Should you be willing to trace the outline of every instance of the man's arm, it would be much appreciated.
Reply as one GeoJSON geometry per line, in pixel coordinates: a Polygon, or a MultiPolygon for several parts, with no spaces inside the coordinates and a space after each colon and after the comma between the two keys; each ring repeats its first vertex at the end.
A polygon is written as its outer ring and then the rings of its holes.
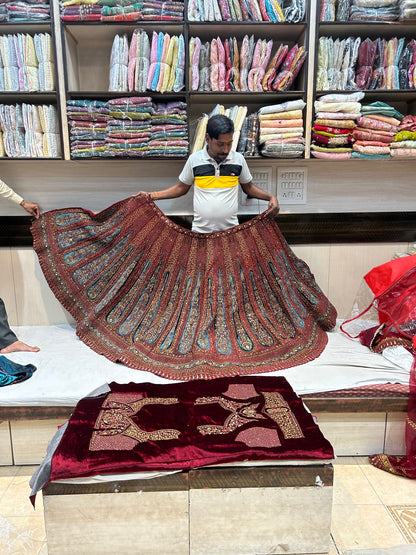
{"type": "Polygon", "coordinates": [[[243,190],[248,197],[255,198],[261,200],[265,200],[269,202],[268,207],[271,211],[271,215],[276,216],[278,215],[280,207],[276,196],[270,194],[254,184],[251,180],[250,182],[246,183],[240,183],[243,190]]]}
{"type": "Polygon", "coordinates": [[[168,199],[177,198],[186,194],[189,190],[191,186],[180,181],[176,184],[166,189],[159,191],[146,192],[142,191],[132,196],[136,196],[140,194],[149,194],[152,200],[163,200],[168,199]]]}
{"type": "Polygon", "coordinates": [[[39,218],[40,213],[40,209],[38,203],[27,202],[19,195],[5,183],[0,179],[0,196],[1,196],[21,205],[27,212],[31,214],[37,218],[39,218]]]}

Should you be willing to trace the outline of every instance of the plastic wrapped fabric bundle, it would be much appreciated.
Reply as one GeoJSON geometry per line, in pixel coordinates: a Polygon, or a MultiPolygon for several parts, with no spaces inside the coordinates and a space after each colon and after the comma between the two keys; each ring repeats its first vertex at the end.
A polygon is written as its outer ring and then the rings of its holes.
{"type": "Polygon", "coordinates": [[[122,35],[115,35],[113,42],[110,59],[109,91],[114,92],[128,92],[128,39],[126,34],[122,35]]]}
{"type": "Polygon", "coordinates": [[[4,87],[3,90],[12,92],[19,91],[18,68],[13,39],[13,35],[0,35],[0,49],[3,66],[3,83],[4,87]]]}
{"type": "Polygon", "coordinates": [[[361,44],[359,48],[355,73],[356,84],[359,89],[368,89],[371,82],[375,58],[376,57],[377,43],[368,38],[366,38],[361,44]]]}
{"type": "Polygon", "coordinates": [[[55,73],[53,52],[51,35],[47,33],[42,33],[40,34],[35,34],[34,41],[36,53],[39,63],[39,91],[53,91],[55,88],[55,73]]]}
{"type": "Polygon", "coordinates": [[[399,19],[404,21],[411,20],[416,20],[416,0],[399,0],[399,19]]]}
{"type": "Polygon", "coordinates": [[[317,68],[316,79],[316,89],[322,91],[329,90],[329,81],[328,77],[329,63],[329,52],[330,46],[329,41],[332,41],[332,39],[325,37],[319,37],[318,48],[317,68]]]}
{"type": "Polygon", "coordinates": [[[288,50],[288,45],[280,44],[277,49],[275,53],[269,63],[262,81],[262,86],[264,91],[272,90],[272,85],[275,78],[279,69],[281,64],[285,58],[287,54],[288,50]]]}
{"type": "Polygon", "coordinates": [[[282,68],[274,80],[272,85],[272,89],[282,91],[290,89],[294,82],[303,64],[306,57],[306,52],[303,46],[299,47],[296,43],[288,53],[283,63],[282,68]]]}

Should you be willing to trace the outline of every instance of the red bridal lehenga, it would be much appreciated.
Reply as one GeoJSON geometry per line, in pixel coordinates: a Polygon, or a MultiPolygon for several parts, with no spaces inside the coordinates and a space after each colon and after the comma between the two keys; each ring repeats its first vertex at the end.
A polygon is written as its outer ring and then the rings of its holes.
{"type": "Polygon", "coordinates": [[[56,296],[77,322],[77,335],[96,352],[133,368],[147,371],[175,380],[205,379],[273,371],[305,363],[319,356],[327,342],[326,332],[335,326],[336,312],[315,281],[307,265],[294,255],[268,211],[245,223],[216,233],[202,234],[183,229],[166,217],[146,194],[120,201],[97,215],[78,207],[45,212],[32,226],[34,245],[47,281],[56,296]]]}
{"type": "Polygon", "coordinates": [[[366,292],[373,297],[370,303],[363,305],[363,301],[357,300],[357,314],[351,319],[343,323],[341,328],[348,335],[359,338],[362,344],[366,345],[375,352],[382,352],[385,348],[399,345],[407,349],[413,356],[413,363],[410,370],[408,412],[406,422],[406,456],[401,457],[378,454],[370,457],[370,462],[375,466],[392,473],[415,479],[416,475],[416,254],[396,259],[374,268],[364,277],[365,282],[362,288],[361,299],[365,298],[366,292]]]}

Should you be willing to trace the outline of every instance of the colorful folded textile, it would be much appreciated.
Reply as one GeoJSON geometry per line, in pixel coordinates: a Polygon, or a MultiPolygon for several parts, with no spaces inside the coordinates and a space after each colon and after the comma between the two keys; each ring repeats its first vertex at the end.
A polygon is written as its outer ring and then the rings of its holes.
{"type": "Polygon", "coordinates": [[[316,117],[312,130],[312,135],[311,152],[312,156],[317,158],[340,159],[350,158],[355,137],[356,122],[361,118],[361,101],[364,97],[364,93],[361,91],[351,93],[329,93],[320,97],[315,102],[316,117]]]}
{"type": "Polygon", "coordinates": [[[298,23],[304,20],[306,4],[305,0],[288,0],[283,3],[276,0],[203,0],[190,0],[188,3],[188,21],[235,21],[239,22],[244,21],[255,21],[298,23]]]}
{"type": "Polygon", "coordinates": [[[295,158],[303,156],[305,148],[304,131],[302,113],[305,103],[303,100],[295,100],[275,105],[262,107],[259,111],[259,141],[261,154],[266,157],[283,158],[295,158]]]}
{"type": "Polygon", "coordinates": [[[70,100],[67,104],[67,112],[69,121],[71,156],[84,158],[91,157],[133,157],[172,156],[185,157],[188,153],[188,140],[186,104],[182,101],[175,101],[164,103],[153,103],[151,97],[145,96],[134,96],[110,99],[106,102],[93,100],[70,100]]]}

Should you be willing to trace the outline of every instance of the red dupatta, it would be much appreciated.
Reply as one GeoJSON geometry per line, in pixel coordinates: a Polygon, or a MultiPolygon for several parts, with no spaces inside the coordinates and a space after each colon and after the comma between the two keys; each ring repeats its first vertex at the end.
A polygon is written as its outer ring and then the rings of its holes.
{"type": "Polygon", "coordinates": [[[416,479],[416,255],[396,259],[373,269],[363,278],[374,295],[374,299],[363,312],[342,324],[341,329],[351,337],[345,328],[352,321],[365,318],[365,314],[376,308],[379,322],[376,326],[367,327],[358,334],[360,341],[376,352],[381,352],[384,348],[396,345],[402,345],[413,355],[414,359],[410,372],[409,387],[408,413],[406,423],[406,456],[402,457],[391,456],[383,454],[374,455],[370,457],[370,463],[377,467],[392,473],[416,479]]]}

